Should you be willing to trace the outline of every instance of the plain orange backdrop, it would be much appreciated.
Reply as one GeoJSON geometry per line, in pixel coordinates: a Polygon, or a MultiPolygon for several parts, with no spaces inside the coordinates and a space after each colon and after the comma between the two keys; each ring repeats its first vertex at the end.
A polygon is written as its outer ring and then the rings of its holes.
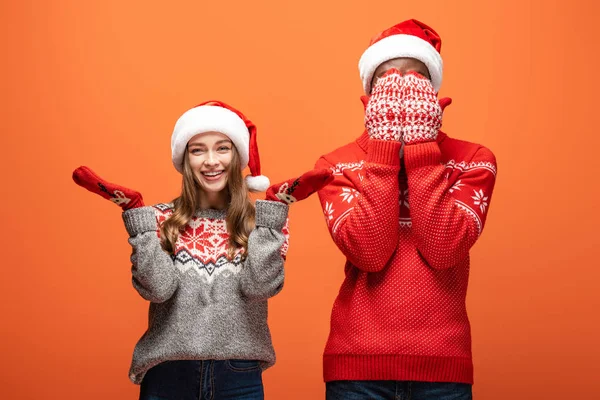
{"type": "MultiPolygon", "coordinates": [[[[434,27],[443,37],[444,81],[440,95],[455,99],[445,113],[444,128],[451,136],[484,144],[496,153],[500,170],[485,232],[473,249],[468,305],[473,332],[476,399],[595,399],[600,391],[600,300],[598,146],[598,6],[591,0],[374,2],[309,0],[207,1],[5,1],[0,2],[1,151],[2,268],[0,278],[0,399],[137,399],[138,389],[126,377],[134,344],[146,328],[147,303],[131,288],[128,239],[117,207],[77,187],[71,180],[72,169],[86,164],[109,180],[141,190],[148,204],[172,200],[178,193],[181,178],[170,163],[170,136],[175,120],[185,110],[203,100],[218,98],[238,107],[257,123],[263,170],[275,183],[311,169],[318,156],[354,139],[362,130],[361,86],[356,63],[374,34],[406,18],[417,18],[434,27]]],[[[328,332],[330,311],[343,276],[343,259],[328,234],[316,196],[291,208],[291,240],[284,291],[270,302],[270,322],[278,363],[264,374],[267,399],[324,399],[321,358],[328,332]]]]}

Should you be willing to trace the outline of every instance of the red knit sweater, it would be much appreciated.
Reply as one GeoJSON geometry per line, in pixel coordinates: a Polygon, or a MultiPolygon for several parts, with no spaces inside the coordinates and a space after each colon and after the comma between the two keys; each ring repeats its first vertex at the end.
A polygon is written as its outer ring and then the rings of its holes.
{"type": "Polygon", "coordinates": [[[330,332],[324,354],[324,380],[405,380],[473,383],[470,327],[465,302],[469,271],[469,251],[481,233],[484,226],[496,177],[495,156],[486,147],[450,138],[440,131],[437,141],[406,146],[402,162],[399,155],[401,143],[373,140],[365,133],[355,141],[320,158],[316,166],[333,169],[336,180],[318,193],[329,229],[336,244],[346,257],[345,278],[333,307],[330,332]]]}

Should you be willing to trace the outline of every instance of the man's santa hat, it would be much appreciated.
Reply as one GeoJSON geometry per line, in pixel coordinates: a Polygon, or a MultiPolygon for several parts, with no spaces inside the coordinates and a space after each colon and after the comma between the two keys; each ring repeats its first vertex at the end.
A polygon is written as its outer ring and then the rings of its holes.
{"type": "Polygon", "coordinates": [[[373,76],[377,68],[383,63],[392,59],[404,57],[417,59],[427,66],[431,79],[432,85],[437,93],[440,89],[442,82],[443,62],[440,54],[441,46],[441,38],[432,28],[417,20],[412,19],[400,23],[385,30],[372,39],[369,46],[362,55],[359,62],[360,77],[366,94],[370,93],[373,76]]]}
{"type": "Polygon", "coordinates": [[[242,168],[249,167],[251,175],[245,177],[248,188],[252,191],[265,191],[270,185],[269,179],[260,173],[260,161],[256,137],[256,126],[238,110],[220,101],[207,101],[185,112],[178,120],[175,125],[171,140],[172,161],[176,169],[181,173],[183,172],[183,162],[186,151],[187,144],[191,138],[198,134],[206,132],[219,132],[227,136],[236,148],[239,154],[242,168]]]}

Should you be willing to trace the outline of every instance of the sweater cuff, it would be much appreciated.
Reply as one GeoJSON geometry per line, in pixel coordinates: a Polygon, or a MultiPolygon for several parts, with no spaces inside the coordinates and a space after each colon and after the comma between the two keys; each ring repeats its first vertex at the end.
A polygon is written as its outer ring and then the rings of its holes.
{"type": "Polygon", "coordinates": [[[128,233],[132,237],[145,232],[156,231],[157,227],[156,213],[154,208],[150,206],[135,208],[123,212],[122,216],[128,233]]]}
{"type": "Polygon", "coordinates": [[[400,151],[402,146],[402,142],[370,139],[367,155],[367,162],[372,163],[395,166],[400,166],[400,151]]]}
{"type": "Polygon", "coordinates": [[[256,200],[255,204],[256,212],[255,222],[256,226],[260,226],[270,228],[279,231],[283,229],[287,219],[289,206],[281,202],[265,200],[256,200]]]}
{"type": "Polygon", "coordinates": [[[407,170],[434,165],[439,165],[441,161],[441,152],[437,141],[423,143],[410,145],[405,145],[404,152],[405,163],[407,170]]]}

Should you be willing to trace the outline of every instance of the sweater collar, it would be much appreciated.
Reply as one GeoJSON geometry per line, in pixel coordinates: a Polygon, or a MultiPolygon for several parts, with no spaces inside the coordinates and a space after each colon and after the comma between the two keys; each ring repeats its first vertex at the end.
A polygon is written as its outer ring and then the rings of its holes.
{"type": "Polygon", "coordinates": [[[370,139],[370,137],[366,129],[361,135],[360,135],[356,141],[360,148],[365,152],[367,152],[368,148],[368,144],[370,139]]]}
{"type": "Polygon", "coordinates": [[[225,219],[226,215],[226,210],[221,210],[210,208],[208,209],[198,209],[194,214],[194,216],[199,218],[216,219],[225,219]]]}

